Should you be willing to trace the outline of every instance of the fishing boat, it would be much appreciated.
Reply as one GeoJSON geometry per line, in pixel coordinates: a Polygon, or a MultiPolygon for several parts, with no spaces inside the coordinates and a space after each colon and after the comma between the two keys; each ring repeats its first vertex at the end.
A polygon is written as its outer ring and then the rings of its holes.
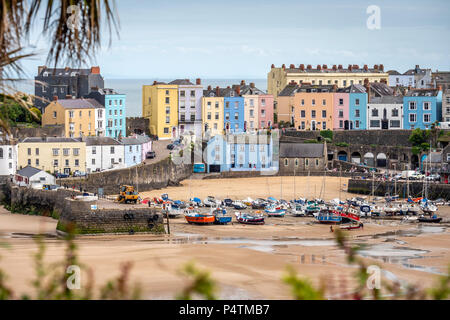
{"type": "Polygon", "coordinates": [[[178,207],[174,207],[173,204],[169,203],[165,203],[164,206],[170,218],[176,218],[182,215],[184,212],[182,209],[178,207]]]}
{"type": "Polygon", "coordinates": [[[326,224],[337,224],[341,222],[342,221],[342,217],[336,212],[338,211],[327,209],[322,209],[315,217],[319,223],[326,224]]]}
{"type": "Polygon", "coordinates": [[[433,217],[426,217],[422,216],[418,218],[419,223],[420,222],[429,223],[439,223],[443,220],[442,219],[440,216],[439,218],[435,215],[431,216],[433,217]]]}
{"type": "Polygon", "coordinates": [[[232,221],[232,217],[228,215],[226,209],[218,207],[212,211],[212,216],[213,214],[215,219],[214,222],[216,224],[227,224],[231,222],[232,221]]]}
{"type": "Polygon", "coordinates": [[[239,210],[243,210],[247,208],[247,206],[242,202],[237,200],[232,203],[232,207],[233,205],[234,209],[239,210]]]}
{"type": "Polygon", "coordinates": [[[305,207],[300,204],[294,204],[294,206],[290,211],[291,215],[295,217],[302,217],[306,216],[306,214],[305,207]]]}
{"type": "Polygon", "coordinates": [[[254,214],[238,212],[235,212],[236,219],[239,223],[246,224],[258,225],[262,225],[265,223],[264,218],[265,217],[261,214],[254,214]]]}
{"type": "Polygon", "coordinates": [[[264,210],[270,218],[271,217],[281,217],[285,216],[286,212],[286,210],[284,207],[280,206],[269,206],[264,210]]]}
{"type": "Polygon", "coordinates": [[[423,202],[422,204],[421,202],[420,208],[422,211],[422,212],[426,214],[430,214],[430,215],[434,213],[438,210],[436,205],[432,204],[428,202],[423,202]]]}
{"type": "Polygon", "coordinates": [[[242,204],[243,203],[247,206],[251,206],[254,201],[252,198],[248,197],[246,199],[242,200],[242,204]]]}
{"type": "Polygon", "coordinates": [[[265,208],[267,204],[265,200],[260,198],[259,198],[255,200],[254,200],[251,205],[252,209],[263,209],[265,208]]]}
{"type": "Polygon", "coordinates": [[[211,224],[215,222],[215,216],[209,213],[200,213],[195,211],[191,209],[187,209],[185,215],[186,221],[190,224],[198,224],[200,225],[211,224]]]}
{"type": "Polygon", "coordinates": [[[203,205],[206,207],[214,207],[218,204],[216,200],[213,196],[209,196],[203,201],[203,205]]]}
{"type": "Polygon", "coordinates": [[[190,203],[194,205],[194,206],[201,207],[203,206],[203,204],[200,198],[196,197],[190,199],[190,203]]]}
{"type": "Polygon", "coordinates": [[[307,215],[314,215],[315,213],[319,213],[319,212],[321,208],[313,201],[308,201],[307,203],[306,210],[305,210],[307,215]]]}

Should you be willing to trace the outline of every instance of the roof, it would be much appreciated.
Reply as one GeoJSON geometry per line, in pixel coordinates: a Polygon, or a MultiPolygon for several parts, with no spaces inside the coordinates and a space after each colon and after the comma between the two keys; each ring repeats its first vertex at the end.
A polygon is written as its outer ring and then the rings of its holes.
{"type": "Polygon", "coordinates": [[[398,104],[403,105],[403,96],[399,95],[397,96],[387,96],[375,97],[370,100],[369,104],[398,104]]]}
{"type": "Polygon", "coordinates": [[[439,92],[439,89],[434,89],[413,89],[406,93],[406,96],[410,97],[425,96],[437,96],[439,92]]]}
{"type": "Polygon", "coordinates": [[[102,95],[117,95],[121,94],[114,90],[116,89],[108,88],[100,88],[96,90],[93,92],[97,92],[102,95]]]}
{"type": "Polygon", "coordinates": [[[295,84],[287,84],[284,89],[279,92],[278,96],[293,96],[297,91],[300,87],[299,85],[295,84]]]}
{"type": "Polygon", "coordinates": [[[77,138],[55,137],[26,137],[20,142],[35,143],[45,143],[50,142],[48,143],[55,142],[64,142],[68,143],[77,142],[83,142],[79,139],[81,138],[77,138]]]}
{"type": "Polygon", "coordinates": [[[403,75],[424,75],[428,72],[427,71],[431,72],[431,69],[422,69],[418,66],[420,65],[415,65],[417,66],[413,69],[410,69],[406,71],[403,75]]]}
{"type": "Polygon", "coordinates": [[[149,136],[145,135],[136,135],[135,138],[142,143],[142,144],[147,143],[152,140],[149,136]]]}
{"type": "Polygon", "coordinates": [[[124,145],[138,145],[142,144],[141,140],[136,137],[123,137],[120,142],[124,145]]]}
{"type": "Polygon", "coordinates": [[[55,102],[59,103],[62,106],[67,109],[86,109],[99,108],[103,108],[105,107],[98,102],[98,101],[92,98],[84,99],[86,98],[81,98],[79,99],[59,99],[55,102]]]}
{"type": "Polygon", "coordinates": [[[43,73],[46,72],[50,75],[55,76],[70,76],[74,72],[78,75],[85,75],[96,74],[101,75],[98,73],[92,73],[92,68],[53,68],[43,67],[38,74],[38,76],[43,76],[43,73]]]}
{"type": "Polygon", "coordinates": [[[177,79],[175,80],[174,80],[168,83],[168,84],[183,85],[193,85],[195,84],[191,83],[189,79],[177,79]]]}
{"type": "Polygon", "coordinates": [[[386,72],[390,75],[400,75],[402,74],[395,70],[390,70],[386,72]]]}
{"type": "Polygon", "coordinates": [[[286,68],[285,71],[287,73],[386,73],[382,70],[373,68],[367,68],[367,70],[358,66],[353,66],[353,64],[351,70],[348,68],[335,69],[331,68],[324,69],[321,65],[321,69],[314,68],[308,69],[305,67],[303,71],[299,68],[286,68]],[[359,68],[354,68],[357,67],[359,68]]]}
{"type": "Polygon", "coordinates": [[[386,84],[381,82],[374,82],[370,83],[370,89],[375,92],[375,95],[382,96],[389,95],[393,95],[394,92],[393,89],[386,84]]]}
{"type": "Polygon", "coordinates": [[[280,143],[279,157],[282,158],[320,158],[324,156],[324,144],[306,143],[280,143]]]}
{"type": "Polygon", "coordinates": [[[364,86],[360,84],[353,84],[346,88],[345,87],[345,92],[350,93],[366,93],[366,90],[364,86]]]}
{"type": "Polygon", "coordinates": [[[87,137],[85,138],[86,146],[110,145],[121,145],[121,143],[117,140],[110,137],[87,137]]]}
{"type": "Polygon", "coordinates": [[[17,172],[18,175],[27,177],[31,177],[38,173],[38,172],[43,171],[34,167],[28,166],[26,166],[26,167],[18,171],[17,172]]]}

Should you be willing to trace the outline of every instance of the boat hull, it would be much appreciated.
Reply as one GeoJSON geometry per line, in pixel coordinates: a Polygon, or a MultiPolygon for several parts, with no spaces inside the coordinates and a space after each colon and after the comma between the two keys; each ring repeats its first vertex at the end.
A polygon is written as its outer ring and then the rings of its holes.
{"type": "Polygon", "coordinates": [[[220,224],[222,225],[230,223],[232,221],[232,217],[228,216],[218,217],[216,215],[214,222],[216,224],[220,224]]]}
{"type": "Polygon", "coordinates": [[[213,216],[185,216],[187,222],[191,224],[200,224],[198,225],[213,224],[215,221],[215,217],[213,216]]]}
{"type": "Polygon", "coordinates": [[[430,218],[418,218],[419,223],[420,222],[431,223],[440,223],[442,219],[443,218],[434,218],[436,219],[430,218]]]}

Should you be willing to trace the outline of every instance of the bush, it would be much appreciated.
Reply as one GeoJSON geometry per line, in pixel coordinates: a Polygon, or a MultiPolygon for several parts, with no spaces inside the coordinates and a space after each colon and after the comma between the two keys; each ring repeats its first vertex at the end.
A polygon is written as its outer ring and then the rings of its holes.
{"type": "Polygon", "coordinates": [[[324,137],[325,139],[329,139],[331,141],[333,138],[333,131],[332,131],[328,129],[326,130],[324,130],[320,131],[320,136],[324,137]]]}
{"type": "Polygon", "coordinates": [[[334,144],[337,146],[340,147],[347,147],[350,145],[348,143],[344,142],[339,142],[334,144]]]}

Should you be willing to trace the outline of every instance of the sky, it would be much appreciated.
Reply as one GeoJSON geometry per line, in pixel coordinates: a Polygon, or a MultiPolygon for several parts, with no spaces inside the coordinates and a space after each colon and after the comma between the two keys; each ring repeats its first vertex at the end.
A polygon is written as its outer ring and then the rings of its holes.
{"type": "MultiPolygon", "coordinates": [[[[104,31],[103,46],[91,65],[100,65],[102,75],[106,78],[116,79],[155,78],[266,78],[271,65],[310,64],[345,65],[352,64],[365,65],[384,64],[386,70],[394,69],[403,72],[418,65],[436,70],[450,70],[450,41],[448,41],[450,28],[450,0],[394,0],[387,1],[367,0],[317,0],[313,1],[285,0],[267,1],[263,0],[191,1],[170,1],[116,0],[117,13],[120,21],[119,37],[113,35],[112,44],[108,47],[108,33],[104,31]],[[369,15],[366,11],[371,4],[380,7],[380,29],[371,30],[366,26],[369,15]]],[[[23,66],[29,77],[33,78],[39,65],[44,65],[49,41],[44,36],[35,34],[30,40],[41,54],[33,59],[24,62],[23,66]]]]}

